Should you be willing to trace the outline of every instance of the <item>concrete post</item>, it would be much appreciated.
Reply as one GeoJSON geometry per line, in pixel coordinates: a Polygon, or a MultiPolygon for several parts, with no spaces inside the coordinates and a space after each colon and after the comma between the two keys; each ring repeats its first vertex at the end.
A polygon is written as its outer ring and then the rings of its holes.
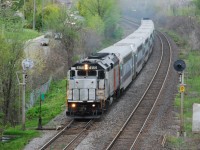
{"type": "MultiPolygon", "coordinates": [[[[181,122],[180,127],[180,136],[184,136],[184,117],[183,113],[184,107],[184,92],[181,92],[181,113],[180,111],[181,115],[180,117],[181,121],[180,124],[181,122]]],[[[182,72],[181,75],[181,85],[184,85],[184,72],[182,72]]]]}
{"type": "Polygon", "coordinates": [[[27,71],[23,70],[23,80],[22,87],[23,85],[22,90],[22,130],[25,130],[25,88],[26,84],[25,80],[26,72],[27,71]]]}

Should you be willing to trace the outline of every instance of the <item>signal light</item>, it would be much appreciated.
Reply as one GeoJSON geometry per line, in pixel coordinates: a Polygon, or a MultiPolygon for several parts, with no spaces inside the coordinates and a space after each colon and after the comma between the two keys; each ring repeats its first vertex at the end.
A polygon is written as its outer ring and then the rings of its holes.
{"type": "Polygon", "coordinates": [[[174,62],[174,69],[179,72],[183,72],[185,70],[186,66],[185,62],[182,60],[178,60],[174,62]]]}

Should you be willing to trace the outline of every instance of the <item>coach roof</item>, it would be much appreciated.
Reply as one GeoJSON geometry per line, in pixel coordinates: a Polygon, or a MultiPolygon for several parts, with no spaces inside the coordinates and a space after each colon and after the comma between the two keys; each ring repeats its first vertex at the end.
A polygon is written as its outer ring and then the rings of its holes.
{"type": "Polygon", "coordinates": [[[124,57],[125,57],[131,53],[132,53],[133,49],[133,47],[129,45],[123,46],[111,45],[113,46],[111,46],[100,51],[97,53],[113,53],[118,57],[120,61],[122,61],[124,57]]]}

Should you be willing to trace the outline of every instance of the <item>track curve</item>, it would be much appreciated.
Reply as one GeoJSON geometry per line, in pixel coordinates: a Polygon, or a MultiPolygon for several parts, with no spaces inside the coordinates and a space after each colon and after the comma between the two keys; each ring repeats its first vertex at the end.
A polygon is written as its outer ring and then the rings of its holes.
{"type": "Polygon", "coordinates": [[[137,141],[147,122],[149,117],[150,116],[162,90],[166,81],[171,63],[171,48],[170,44],[168,40],[161,32],[157,31],[157,35],[159,38],[161,42],[162,48],[162,53],[158,67],[156,72],[152,80],[147,89],[135,108],[134,109],[131,114],[126,121],[123,126],[115,137],[110,143],[106,149],[121,149],[133,149],[137,143],[137,141]]]}

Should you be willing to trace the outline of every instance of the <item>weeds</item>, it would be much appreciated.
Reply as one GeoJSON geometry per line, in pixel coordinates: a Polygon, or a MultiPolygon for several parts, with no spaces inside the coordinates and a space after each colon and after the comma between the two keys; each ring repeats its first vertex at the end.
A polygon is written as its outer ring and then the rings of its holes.
{"type": "MultiPolygon", "coordinates": [[[[38,124],[39,108],[39,99],[35,106],[28,110],[26,114],[26,129],[28,130],[23,131],[21,130],[21,126],[16,126],[16,128],[8,128],[4,131],[4,135],[14,135],[16,138],[7,142],[0,142],[0,149],[3,150],[18,150],[23,149],[23,148],[31,139],[40,135],[40,133],[33,129],[36,129],[38,124]]],[[[53,118],[64,110],[63,106],[65,102],[66,86],[66,80],[63,80],[59,81],[54,81],[50,87],[50,91],[45,95],[45,99],[42,103],[42,124],[44,125],[50,121],[53,118]]]]}

